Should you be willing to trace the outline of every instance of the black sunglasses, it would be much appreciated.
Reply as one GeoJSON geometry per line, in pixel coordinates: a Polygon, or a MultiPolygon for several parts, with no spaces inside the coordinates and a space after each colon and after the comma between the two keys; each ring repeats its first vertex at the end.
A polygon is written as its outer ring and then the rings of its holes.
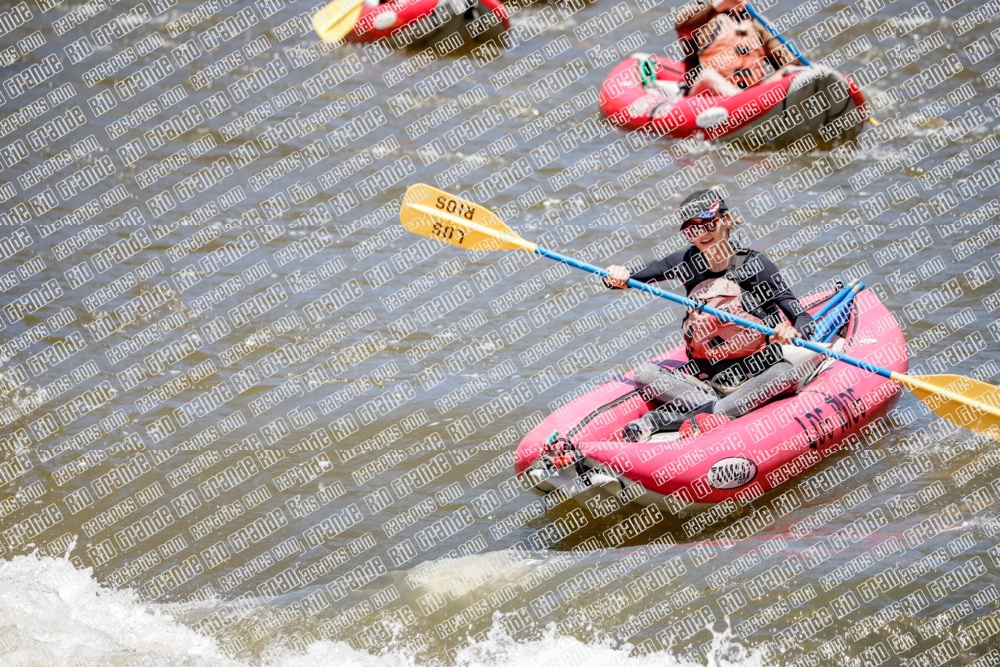
{"type": "Polygon", "coordinates": [[[718,227],[721,221],[721,215],[718,215],[712,219],[707,221],[697,218],[687,221],[681,229],[681,233],[691,241],[709,232],[714,232],[718,227]]]}

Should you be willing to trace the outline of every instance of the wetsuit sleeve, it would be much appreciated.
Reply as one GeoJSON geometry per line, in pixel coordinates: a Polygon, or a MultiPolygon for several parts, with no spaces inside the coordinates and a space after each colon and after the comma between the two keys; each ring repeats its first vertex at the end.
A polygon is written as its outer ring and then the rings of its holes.
{"type": "MultiPolygon", "coordinates": [[[[677,270],[684,263],[686,251],[682,250],[673,253],[659,260],[653,262],[640,269],[635,269],[628,267],[631,273],[631,278],[641,282],[647,283],[670,279],[683,279],[682,273],[677,270]]],[[[609,286],[605,280],[605,285],[609,286]]]]}
{"type": "Polygon", "coordinates": [[[808,339],[812,336],[814,328],[814,321],[810,314],[804,309],[785,282],[774,262],[758,252],[757,256],[760,260],[761,267],[756,279],[758,285],[768,285],[765,291],[770,293],[769,301],[778,306],[802,337],[808,339]]]}
{"type": "Polygon", "coordinates": [[[636,271],[632,271],[632,278],[640,282],[648,283],[671,279],[682,279],[682,274],[676,270],[684,263],[686,252],[684,249],[673,253],[659,260],[655,261],[636,271]]]}

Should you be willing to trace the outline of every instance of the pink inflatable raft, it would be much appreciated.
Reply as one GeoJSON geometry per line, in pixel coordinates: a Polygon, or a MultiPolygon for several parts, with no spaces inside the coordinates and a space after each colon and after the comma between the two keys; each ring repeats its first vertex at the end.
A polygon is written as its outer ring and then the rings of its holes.
{"type": "Polygon", "coordinates": [[[824,67],[802,68],[783,77],[753,86],[732,97],[725,98],[708,95],[685,97],[681,95],[679,83],[683,80],[684,63],[645,54],[634,54],[617,65],[607,77],[601,88],[600,111],[614,123],[628,130],[641,129],[678,138],[742,140],[751,151],[763,146],[788,145],[810,134],[817,144],[828,144],[856,136],[860,132],[867,117],[864,95],[855,82],[837,71],[824,67]]]}
{"type": "MultiPolygon", "coordinates": [[[[745,502],[790,481],[841,448],[855,444],[866,425],[892,408],[901,391],[896,382],[793,346],[783,346],[787,359],[802,369],[799,391],[690,440],[681,440],[678,433],[656,434],[650,442],[634,443],[621,440],[624,425],[656,407],[640,394],[630,372],[577,398],[542,421],[519,442],[514,469],[526,484],[542,494],[558,492],[599,511],[633,502],[640,506],[655,505],[674,514],[696,513],[727,501],[745,502]],[[579,452],[576,462],[558,468],[542,458],[544,444],[555,429],[579,452]]],[[[870,291],[861,291],[855,298],[846,324],[829,343],[835,349],[898,372],[906,372],[908,365],[907,345],[895,319],[870,291]]],[[[652,360],[666,367],[677,367],[688,360],[682,345],[652,360]]],[[[814,314],[829,293],[800,300],[814,314]]]]}
{"type": "Polygon", "coordinates": [[[415,38],[411,43],[415,45],[422,45],[432,41],[441,41],[456,33],[474,42],[481,42],[496,36],[509,28],[508,14],[500,0],[477,0],[473,12],[457,11],[449,0],[400,0],[377,4],[367,2],[363,5],[360,17],[352,32],[346,37],[346,41],[371,42],[390,37],[412,26],[416,27],[415,38]],[[415,26],[419,22],[427,20],[426,26],[415,26]]]}

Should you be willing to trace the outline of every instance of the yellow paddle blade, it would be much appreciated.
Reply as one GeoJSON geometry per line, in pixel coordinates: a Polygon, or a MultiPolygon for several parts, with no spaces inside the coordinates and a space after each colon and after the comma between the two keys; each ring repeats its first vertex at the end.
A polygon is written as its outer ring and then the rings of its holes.
{"type": "Polygon", "coordinates": [[[1000,387],[959,375],[910,376],[894,372],[891,378],[909,389],[937,415],[957,425],[988,436],[1000,443],[1000,387]]]}
{"type": "Polygon", "coordinates": [[[363,0],[335,0],[312,16],[312,25],[321,39],[328,43],[335,43],[344,39],[353,29],[360,17],[362,8],[363,0]]]}
{"type": "Polygon", "coordinates": [[[523,250],[534,253],[536,245],[521,238],[486,208],[425,184],[416,184],[408,187],[400,213],[400,221],[408,231],[469,250],[523,250]]]}

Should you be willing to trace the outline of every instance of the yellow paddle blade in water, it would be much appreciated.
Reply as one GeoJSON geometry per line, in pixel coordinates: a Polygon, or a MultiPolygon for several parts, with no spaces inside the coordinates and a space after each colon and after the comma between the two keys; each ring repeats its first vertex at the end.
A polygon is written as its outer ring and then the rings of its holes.
{"type": "Polygon", "coordinates": [[[911,376],[893,372],[892,378],[910,390],[937,415],[955,424],[990,437],[1000,443],[1000,387],[959,375],[911,376]]]}
{"type": "Polygon", "coordinates": [[[436,239],[467,250],[523,250],[534,253],[536,245],[521,238],[486,208],[425,184],[416,184],[408,187],[400,213],[400,221],[408,231],[427,237],[436,239]]]}
{"type": "Polygon", "coordinates": [[[363,0],[335,0],[312,16],[312,25],[321,39],[328,43],[335,43],[343,40],[353,29],[360,17],[362,8],[363,0]]]}

